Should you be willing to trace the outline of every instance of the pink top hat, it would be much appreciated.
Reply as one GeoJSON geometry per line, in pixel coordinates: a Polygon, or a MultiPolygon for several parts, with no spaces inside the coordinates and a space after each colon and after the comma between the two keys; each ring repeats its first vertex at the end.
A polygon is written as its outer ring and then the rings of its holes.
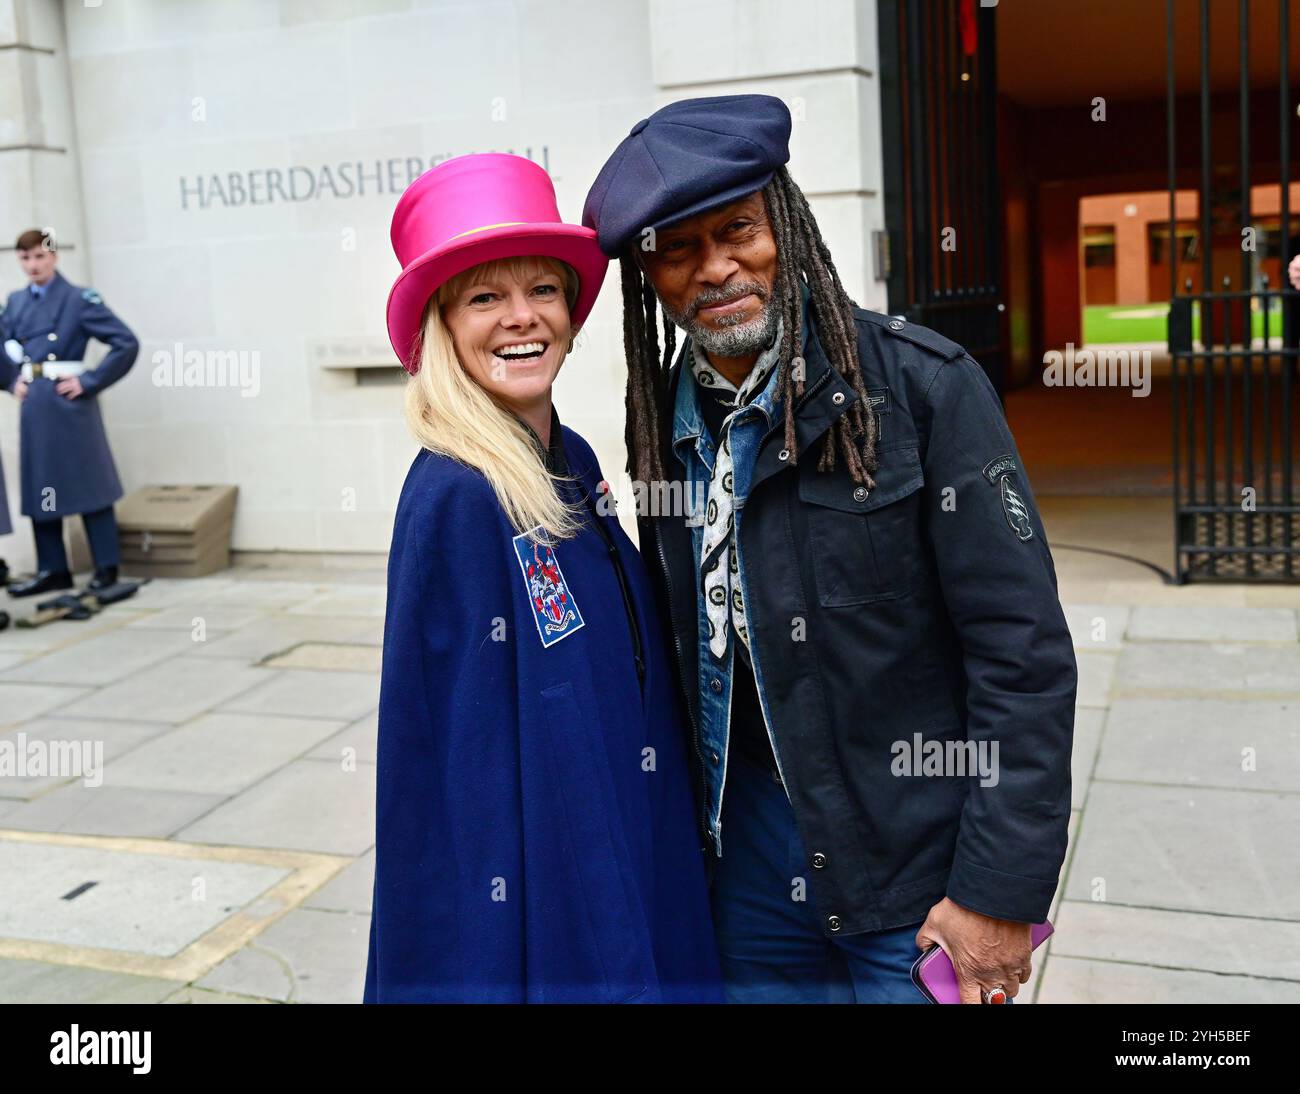
{"type": "Polygon", "coordinates": [[[561,222],[552,182],[543,167],[523,157],[500,153],[469,154],[444,161],[417,178],[400,197],[392,219],[391,238],[394,251],[403,268],[387,299],[387,324],[391,343],[407,371],[414,374],[420,366],[415,354],[423,309],[437,288],[457,274],[481,263],[513,256],[549,256],[568,263],[577,273],[580,287],[571,317],[575,327],[584,321],[595,302],[608,265],[593,229],[561,222]]]}

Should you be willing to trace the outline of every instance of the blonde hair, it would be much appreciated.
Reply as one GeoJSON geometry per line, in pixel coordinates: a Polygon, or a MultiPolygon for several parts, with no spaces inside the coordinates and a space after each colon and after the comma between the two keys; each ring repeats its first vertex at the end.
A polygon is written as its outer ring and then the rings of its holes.
{"type": "Polygon", "coordinates": [[[568,539],[578,532],[577,509],[565,502],[555,487],[565,479],[546,470],[529,430],[470,376],[458,359],[451,333],[443,319],[442,308],[471,277],[511,274],[521,279],[534,275],[539,268],[562,276],[569,308],[573,308],[578,292],[577,274],[567,263],[541,256],[503,258],[476,266],[444,283],[426,305],[418,349],[419,370],[407,380],[404,409],[408,427],[423,448],[450,457],[484,474],[513,527],[522,534],[541,527],[545,538],[568,539]]]}

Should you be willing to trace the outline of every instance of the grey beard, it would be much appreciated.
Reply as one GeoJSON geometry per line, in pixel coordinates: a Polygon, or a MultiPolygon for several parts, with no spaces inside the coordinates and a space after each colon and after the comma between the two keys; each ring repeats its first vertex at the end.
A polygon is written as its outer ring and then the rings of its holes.
{"type": "MultiPolygon", "coordinates": [[[[760,314],[748,320],[729,317],[718,320],[724,326],[719,331],[706,327],[694,318],[687,319],[665,308],[668,318],[688,334],[692,341],[707,353],[726,358],[745,356],[752,353],[760,353],[771,345],[776,335],[779,324],[779,313],[773,295],[763,295],[760,314]]],[[[709,300],[705,304],[720,302],[709,300]]]]}

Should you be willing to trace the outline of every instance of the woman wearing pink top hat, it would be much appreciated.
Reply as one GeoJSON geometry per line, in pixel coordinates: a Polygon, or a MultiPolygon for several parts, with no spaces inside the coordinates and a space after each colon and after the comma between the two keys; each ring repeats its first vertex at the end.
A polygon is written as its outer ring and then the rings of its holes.
{"type": "Polygon", "coordinates": [[[540,165],[513,155],[483,154],[449,159],[417,179],[398,201],[390,233],[402,270],[388,298],[390,340],[408,373],[405,416],[420,445],[398,502],[391,546],[379,717],[375,884],[365,1002],[721,1002],[722,998],[681,718],[666,649],[642,561],[607,506],[596,506],[603,477],[590,445],[558,421],[551,388],[600,289],[607,265],[592,230],[561,222],[551,181],[540,165]]]}

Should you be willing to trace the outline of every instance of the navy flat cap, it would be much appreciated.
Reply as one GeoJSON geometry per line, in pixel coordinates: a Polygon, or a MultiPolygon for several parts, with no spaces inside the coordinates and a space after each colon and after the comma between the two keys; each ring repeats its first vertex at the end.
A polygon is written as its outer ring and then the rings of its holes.
{"type": "Polygon", "coordinates": [[[687,99],[669,104],[636,124],[610,157],[589,190],[581,223],[597,232],[599,246],[608,257],[617,257],[647,228],[660,229],[704,211],[732,202],[767,185],[776,169],[788,161],[791,114],[783,101],[773,96],[750,94],[687,99]]]}

